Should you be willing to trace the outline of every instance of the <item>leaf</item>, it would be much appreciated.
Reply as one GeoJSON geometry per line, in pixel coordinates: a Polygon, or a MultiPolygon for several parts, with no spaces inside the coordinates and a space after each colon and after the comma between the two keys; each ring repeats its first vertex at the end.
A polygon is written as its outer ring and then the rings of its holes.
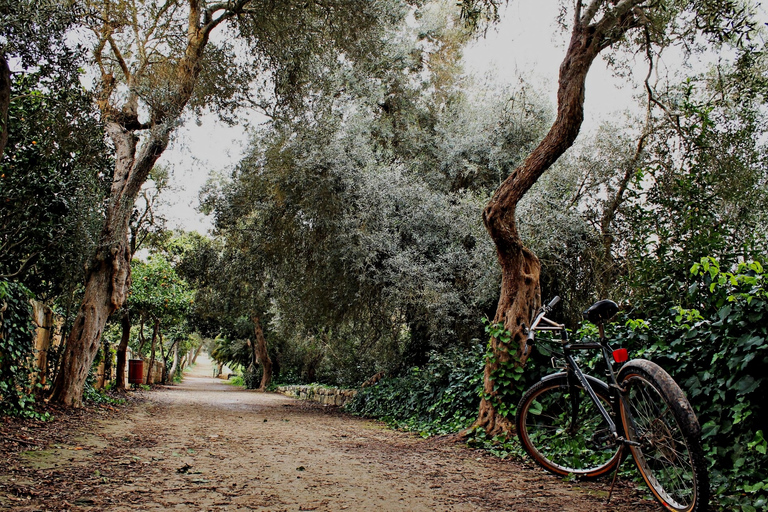
{"type": "Polygon", "coordinates": [[[753,392],[758,386],[760,381],[756,381],[751,375],[747,375],[739,380],[734,387],[737,389],[737,395],[744,395],[753,392]]]}

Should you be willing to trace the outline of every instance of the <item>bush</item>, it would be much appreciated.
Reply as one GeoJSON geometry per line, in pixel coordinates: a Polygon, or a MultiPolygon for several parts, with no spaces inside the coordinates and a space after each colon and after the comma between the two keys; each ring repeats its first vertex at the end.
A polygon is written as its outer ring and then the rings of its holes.
{"type": "Polygon", "coordinates": [[[33,334],[32,313],[30,304],[31,292],[21,284],[4,281],[0,281],[0,414],[5,414],[23,417],[40,417],[33,407],[34,397],[30,386],[28,362],[33,354],[33,334]]]}
{"type": "Polygon", "coordinates": [[[348,402],[344,409],[355,414],[378,418],[397,428],[418,432],[423,436],[456,432],[469,427],[476,417],[480,399],[485,351],[481,344],[468,351],[453,349],[444,354],[431,353],[428,363],[422,368],[414,367],[402,376],[383,379],[373,386],[362,388],[352,401],[348,402]]]}
{"type": "Polygon", "coordinates": [[[765,508],[768,503],[768,461],[766,435],[768,412],[764,398],[768,393],[766,370],[768,366],[768,292],[765,287],[765,273],[762,265],[756,261],[734,265],[731,272],[722,270],[719,263],[712,258],[704,258],[690,270],[695,281],[688,290],[690,302],[697,308],[672,307],[667,314],[627,322],[615,335],[636,350],[636,354],[653,360],[665,368],[685,390],[702,426],[703,445],[708,459],[713,494],[720,506],[728,510],[752,511],[765,508]]]}
{"type": "Polygon", "coordinates": [[[246,389],[258,389],[260,385],[262,377],[263,370],[261,365],[250,364],[247,369],[243,373],[243,384],[246,389]]]}

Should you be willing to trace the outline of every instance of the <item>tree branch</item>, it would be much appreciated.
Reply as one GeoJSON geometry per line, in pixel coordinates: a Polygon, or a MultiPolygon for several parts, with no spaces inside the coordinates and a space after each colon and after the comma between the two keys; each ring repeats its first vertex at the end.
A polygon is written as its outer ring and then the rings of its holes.
{"type": "MultiPolygon", "coordinates": [[[[583,26],[588,26],[605,0],[592,0],[592,1],[584,12],[583,16],[576,18],[577,23],[583,26]]],[[[577,13],[580,13],[582,4],[581,0],[577,0],[577,13]]]]}
{"type": "Polygon", "coordinates": [[[125,77],[127,82],[130,82],[132,76],[128,66],[114,40],[110,31],[106,37],[122,71],[125,77]]]}
{"type": "Polygon", "coordinates": [[[11,274],[0,274],[0,279],[12,279],[18,276],[27,269],[32,262],[43,252],[41,251],[37,251],[29,256],[26,260],[25,259],[17,270],[17,271],[11,274]]]}

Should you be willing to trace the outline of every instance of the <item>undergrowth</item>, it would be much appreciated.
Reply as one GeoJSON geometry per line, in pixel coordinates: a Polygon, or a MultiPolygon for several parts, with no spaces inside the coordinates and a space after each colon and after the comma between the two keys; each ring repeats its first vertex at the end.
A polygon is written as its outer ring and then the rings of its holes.
{"type": "Polygon", "coordinates": [[[401,376],[384,379],[372,386],[360,389],[355,398],[345,405],[345,410],[354,414],[377,418],[394,428],[417,432],[423,436],[449,434],[468,428],[476,417],[482,389],[482,375],[485,356],[485,348],[480,343],[468,351],[452,350],[444,354],[432,353],[428,363],[422,368],[414,367],[401,376]]]}

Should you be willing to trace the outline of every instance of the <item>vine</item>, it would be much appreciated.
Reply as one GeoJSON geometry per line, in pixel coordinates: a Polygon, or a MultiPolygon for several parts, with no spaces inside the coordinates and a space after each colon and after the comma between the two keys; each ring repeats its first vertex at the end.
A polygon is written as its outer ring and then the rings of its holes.
{"type": "Polygon", "coordinates": [[[524,369],[515,356],[509,349],[509,343],[511,339],[511,333],[500,323],[491,323],[487,318],[483,318],[486,333],[490,336],[486,349],[486,364],[499,365],[491,374],[491,379],[494,384],[493,394],[483,392],[482,397],[486,400],[491,402],[496,411],[504,417],[514,417],[517,403],[525,388],[524,369]],[[494,353],[492,346],[493,338],[502,343],[496,350],[510,354],[510,358],[503,360],[499,360],[494,353]]]}
{"type": "Polygon", "coordinates": [[[21,284],[0,280],[0,414],[41,419],[47,419],[48,415],[39,413],[33,408],[34,398],[31,387],[30,372],[27,362],[33,355],[33,328],[31,306],[29,301],[33,294],[21,284]]]}

